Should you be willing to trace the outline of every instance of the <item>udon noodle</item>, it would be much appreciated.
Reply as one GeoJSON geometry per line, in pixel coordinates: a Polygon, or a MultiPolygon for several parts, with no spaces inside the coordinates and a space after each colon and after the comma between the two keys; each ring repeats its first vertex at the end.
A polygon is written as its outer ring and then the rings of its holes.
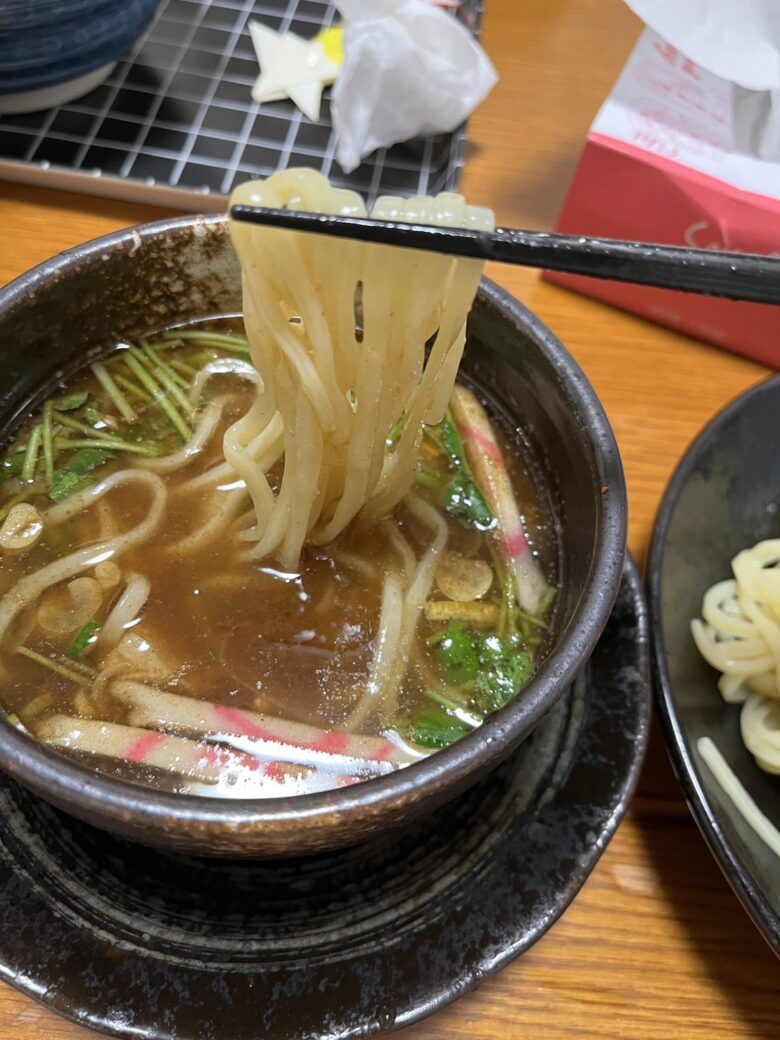
{"type": "MultiPolygon", "coordinates": [[[[412,488],[424,425],[437,425],[444,418],[465,344],[466,320],[479,283],[482,262],[291,233],[233,222],[230,234],[242,265],[245,324],[254,368],[262,377],[262,387],[251,410],[225,433],[225,458],[248,484],[257,521],[249,533],[255,558],[275,554],[286,569],[295,569],[304,543],[326,544],[334,540],[360,511],[369,520],[387,516],[412,488]],[[276,494],[255,462],[258,440],[264,437],[284,454],[284,476],[276,494]],[[397,422],[401,431],[389,452],[386,438],[397,422]],[[424,345],[432,340],[427,360],[424,345]]],[[[287,171],[266,181],[245,184],[235,190],[231,203],[366,216],[362,200],[355,193],[333,189],[325,178],[311,171],[287,171]]],[[[372,217],[490,230],[492,213],[466,205],[460,196],[449,194],[426,199],[378,199],[372,217]]]]}
{"type": "MultiPolygon", "coordinates": [[[[27,733],[129,779],[197,793],[262,795],[312,791],[368,779],[453,743],[522,691],[543,649],[553,591],[533,544],[545,539],[545,513],[538,491],[474,392],[455,382],[482,265],[474,261],[235,224],[230,231],[242,267],[244,318],[181,327],[120,346],[48,400],[17,434],[0,466],[0,661],[3,707],[27,733]]],[[[239,189],[233,201],[334,213],[366,213],[358,195],[333,189],[318,173],[292,170],[239,189]]],[[[477,228],[492,227],[490,214],[448,193],[432,199],[379,199],[373,216],[477,228]]]]}
{"type": "MultiPolygon", "coordinates": [[[[721,673],[717,688],[726,702],[741,704],[740,729],[743,742],[762,770],[780,775],[780,565],[780,539],[760,542],[752,548],[740,552],[732,561],[733,578],[713,585],[703,596],[702,618],[691,621],[692,636],[702,656],[721,673]]],[[[699,749],[733,802],[753,827],[760,812],[712,743],[705,738],[699,749]]],[[[777,831],[768,820],[756,830],[778,852],[777,831]]]]}

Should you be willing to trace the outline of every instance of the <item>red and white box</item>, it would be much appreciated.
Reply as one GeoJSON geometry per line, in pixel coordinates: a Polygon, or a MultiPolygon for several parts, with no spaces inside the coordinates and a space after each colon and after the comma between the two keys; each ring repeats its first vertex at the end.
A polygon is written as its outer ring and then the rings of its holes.
{"type": "MultiPolygon", "coordinates": [[[[748,90],[698,65],[650,28],[643,32],[618,81],[594,121],[556,228],[560,232],[780,256],[780,162],[774,160],[777,147],[775,123],[780,121],[780,92],[748,90]]],[[[545,278],[736,352],[780,368],[780,307],[735,302],[548,272],[545,278]]]]}

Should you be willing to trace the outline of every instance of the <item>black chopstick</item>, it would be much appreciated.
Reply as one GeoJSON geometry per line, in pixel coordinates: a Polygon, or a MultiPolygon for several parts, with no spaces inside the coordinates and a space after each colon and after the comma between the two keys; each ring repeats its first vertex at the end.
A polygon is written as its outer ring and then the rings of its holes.
{"type": "Polygon", "coordinates": [[[237,221],[345,238],[505,263],[738,300],[780,305],[780,258],[737,253],[692,249],[635,242],[502,228],[487,232],[246,206],[234,204],[229,213],[237,221]]]}

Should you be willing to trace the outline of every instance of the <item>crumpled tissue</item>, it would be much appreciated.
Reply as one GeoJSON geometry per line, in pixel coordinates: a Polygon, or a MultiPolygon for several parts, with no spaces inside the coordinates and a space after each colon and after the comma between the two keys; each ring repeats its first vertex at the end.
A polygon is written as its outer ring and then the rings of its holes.
{"type": "Polygon", "coordinates": [[[344,22],[344,64],[332,92],[332,113],[336,136],[336,158],[345,173],[354,170],[365,156],[377,149],[418,136],[454,131],[484,99],[498,79],[490,60],[466,27],[448,13],[423,0],[335,0],[344,22]]]}

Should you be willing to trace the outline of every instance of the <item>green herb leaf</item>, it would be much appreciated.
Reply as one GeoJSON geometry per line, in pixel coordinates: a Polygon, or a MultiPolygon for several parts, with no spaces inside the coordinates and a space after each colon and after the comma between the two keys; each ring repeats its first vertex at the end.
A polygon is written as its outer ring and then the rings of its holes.
{"type": "Polygon", "coordinates": [[[473,698],[483,711],[495,711],[511,701],[529,680],[533,673],[533,660],[527,652],[518,650],[504,643],[495,635],[483,638],[480,650],[480,668],[473,685],[473,698]]]}
{"type": "Polygon", "coordinates": [[[71,473],[65,470],[55,470],[54,478],[48,492],[49,499],[56,503],[89,486],[95,481],[87,475],[71,473]]]}
{"type": "Polygon", "coordinates": [[[474,527],[481,531],[489,530],[494,526],[495,520],[482,494],[476,484],[462,472],[457,472],[445,488],[442,498],[441,505],[444,510],[455,519],[468,527],[474,527]]]}
{"type": "Polygon", "coordinates": [[[495,526],[496,521],[481,491],[473,478],[466,459],[462,442],[456,426],[450,418],[446,417],[436,427],[425,427],[425,432],[447,458],[452,476],[443,491],[440,503],[441,507],[451,516],[467,527],[483,531],[489,530],[495,526]]]}
{"type": "Polygon", "coordinates": [[[437,663],[442,677],[449,685],[458,686],[471,682],[476,678],[480,664],[478,650],[475,644],[475,633],[465,630],[458,622],[450,621],[443,637],[437,645],[435,651],[437,663]]]}
{"type": "Polygon", "coordinates": [[[419,746],[434,749],[441,749],[449,746],[471,731],[471,727],[439,710],[432,708],[423,708],[413,720],[410,730],[410,739],[419,746]]]}
{"type": "Polygon", "coordinates": [[[496,635],[488,635],[451,621],[433,650],[442,680],[452,686],[467,687],[475,704],[484,712],[494,711],[511,701],[528,681],[533,673],[533,661],[530,653],[516,648],[496,635]]]}
{"type": "Polygon", "coordinates": [[[101,410],[100,402],[95,398],[90,396],[87,401],[82,414],[85,422],[89,425],[93,427],[101,423],[105,423],[105,418],[101,410]]]}
{"type": "Polygon", "coordinates": [[[92,621],[85,624],[78,630],[66,652],[66,656],[74,660],[78,658],[85,649],[94,633],[101,628],[99,623],[92,621]]]}
{"type": "Polygon", "coordinates": [[[12,477],[18,476],[21,474],[26,455],[26,451],[7,456],[0,464],[0,482],[4,481],[12,477]]]}
{"type": "Polygon", "coordinates": [[[48,497],[56,503],[93,483],[89,475],[92,471],[101,466],[110,459],[114,457],[114,453],[103,448],[84,447],[80,449],[71,457],[63,468],[55,470],[53,480],[48,492],[48,497]]]}
{"type": "Polygon", "coordinates": [[[67,412],[76,410],[83,406],[87,401],[89,394],[86,391],[69,394],[53,402],[53,409],[57,412],[67,412]]]}
{"type": "Polygon", "coordinates": [[[457,468],[465,470],[467,465],[461,439],[455,424],[446,416],[437,426],[425,426],[425,432],[434,442],[439,449],[457,468]]]}
{"type": "Polygon", "coordinates": [[[101,447],[84,447],[75,453],[68,462],[65,468],[70,472],[81,475],[89,473],[114,457],[114,453],[101,447]]]}

